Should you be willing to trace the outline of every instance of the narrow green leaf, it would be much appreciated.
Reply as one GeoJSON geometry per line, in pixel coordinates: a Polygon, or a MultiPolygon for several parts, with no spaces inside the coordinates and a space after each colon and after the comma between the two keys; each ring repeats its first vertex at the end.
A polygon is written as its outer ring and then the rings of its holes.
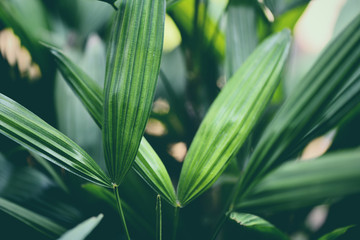
{"type": "Polygon", "coordinates": [[[27,148],[37,153],[41,156],[54,163],[81,177],[98,184],[107,187],[111,186],[109,179],[101,169],[91,157],[75,143],[57,130],[49,125],[34,114],[14,101],[5,96],[0,93],[0,132],[15,141],[27,148]]]}
{"type": "Polygon", "coordinates": [[[229,217],[232,221],[233,220],[239,224],[243,227],[249,230],[254,231],[258,233],[264,234],[264,237],[265,235],[267,239],[273,239],[284,240],[289,239],[287,236],[273,225],[267,221],[255,215],[244,213],[232,212],[229,217]]]}
{"type": "Polygon", "coordinates": [[[230,159],[239,149],[247,137],[262,113],[275,90],[279,82],[279,77],[288,54],[290,45],[290,32],[286,30],[274,35],[262,43],[253,53],[229,81],[222,90],[210,108],[194,138],[184,162],[180,177],[178,188],[178,199],[183,207],[203,192],[210,187],[225,169],[230,159]]]}
{"type": "Polygon", "coordinates": [[[50,51],[53,56],[62,75],[67,82],[79,98],[95,121],[98,126],[101,127],[103,119],[103,95],[102,90],[98,84],[90,77],[79,67],[75,64],[60,50],[50,45],[43,43],[50,51]]]}
{"type": "Polygon", "coordinates": [[[259,211],[264,210],[275,211],[291,209],[310,206],[322,203],[326,200],[332,198],[336,198],[360,192],[360,150],[350,150],[324,156],[310,161],[295,161],[284,164],[269,174],[250,190],[247,196],[242,201],[241,199],[236,202],[236,207],[252,211],[259,211]]]}
{"type": "Polygon", "coordinates": [[[86,220],[75,227],[73,229],[69,230],[62,235],[59,239],[60,240],[74,240],[74,239],[78,240],[82,240],[86,238],[97,226],[99,224],[103,217],[103,214],[100,214],[96,217],[92,217],[86,220]]]}
{"type": "MultiPolygon", "coordinates": [[[[49,46],[46,46],[50,49],[58,64],[59,69],[62,73],[65,79],[76,93],[91,115],[98,124],[98,125],[102,129],[103,99],[102,90],[90,77],[83,75],[86,74],[67,57],[58,50],[49,46]]],[[[141,141],[133,167],[140,176],[158,193],[174,207],[176,204],[176,194],[169,175],[163,163],[154,150],[144,137],[143,137],[141,141]]]]}
{"type": "Polygon", "coordinates": [[[0,197],[0,210],[10,215],[31,227],[42,233],[52,239],[57,237],[64,233],[66,229],[59,225],[53,222],[49,219],[26,209],[3,198],[0,197]]]}
{"type": "Polygon", "coordinates": [[[227,11],[226,39],[226,56],[225,61],[226,75],[229,80],[232,76],[252,52],[256,48],[258,40],[257,35],[257,25],[256,10],[255,6],[254,1],[240,0],[230,0],[227,11]]]}
{"type": "Polygon", "coordinates": [[[164,32],[165,10],[165,0],[155,0],[151,1],[135,0],[131,1],[121,0],[119,10],[116,15],[113,26],[108,50],[106,71],[104,93],[104,107],[103,136],[106,165],[113,183],[119,185],[123,180],[135,159],[145,128],[150,113],[159,71],[162,51],[164,32]]]}
{"type": "MultiPolygon", "coordinates": [[[[273,120],[267,127],[256,148],[250,160],[244,175],[241,186],[238,190],[243,196],[251,184],[255,184],[256,180],[260,179],[267,173],[282,162],[288,160],[294,152],[294,149],[299,149],[305,146],[306,142],[301,141],[310,131],[314,131],[318,126],[320,119],[328,114],[333,117],[336,114],[330,114],[334,105],[328,105],[334,100],[340,106],[346,106],[340,104],[343,99],[335,99],[348,84],[355,84],[356,80],[352,78],[359,67],[358,63],[360,60],[360,27],[360,15],[358,15],[347,28],[332,41],[315,63],[311,69],[303,78],[279,110],[273,120]]],[[[343,116],[352,109],[342,108],[347,111],[342,113],[343,116]]],[[[322,129],[323,132],[331,129],[322,129]]],[[[332,126],[338,122],[332,122],[332,126]]]]}
{"type": "Polygon", "coordinates": [[[349,226],[348,226],[336,229],[333,231],[319,238],[318,240],[335,240],[342,236],[343,235],[350,229],[354,227],[355,227],[355,225],[351,225],[349,226]]]}
{"type": "Polygon", "coordinates": [[[179,1],[180,0],[166,0],[166,7],[169,8],[173,6],[173,5],[179,1]]]}

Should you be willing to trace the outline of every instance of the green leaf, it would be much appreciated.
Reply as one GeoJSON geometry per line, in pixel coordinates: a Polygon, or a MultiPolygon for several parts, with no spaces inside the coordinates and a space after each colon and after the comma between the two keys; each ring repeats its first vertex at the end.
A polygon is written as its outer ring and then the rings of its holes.
{"type": "Polygon", "coordinates": [[[233,0],[229,2],[227,13],[226,38],[226,57],[225,61],[226,74],[227,78],[230,78],[242,64],[252,52],[256,48],[258,40],[257,35],[257,27],[256,10],[255,6],[252,1],[237,0],[233,0]]]}
{"type": "Polygon", "coordinates": [[[91,157],[75,143],[57,130],[49,125],[34,114],[14,101],[5,96],[0,93],[0,132],[15,141],[27,148],[37,153],[41,156],[54,163],[81,177],[98,184],[107,187],[111,187],[111,184],[108,178],[105,174],[91,157]]]}
{"type": "MultiPolygon", "coordinates": [[[[310,132],[315,131],[320,125],[321,119],[332,111],[335,105],[329,105],[333,100],[340,106],[346,95],[339,99],[335,98],[350,84],[356,83],[353,77],[359,67],[358,63],[360,60],[360,33],[358,30],[360,27],[360,14],[336,39],[335,38],[323,52],[311,69],[303,78],[292,93],[286,100],[264,132],[250,160],[244,175],[241,186],[238,190],[243,196],[253,183],[254,184],[273,168],[277,166],[282,162],[287,160],[298,150],[305,146],[306,142],[301,140],[310,132]]],[[[347,110],[341,114],[343,116],[352,109],[344,108],[338,110],[347,110]]],[[[326,126],[333,126],[339,122],[334,122],[326,126]]],[[[330,130],[323,128],[323,132],[330,130]]],[[[346,102],[354,104],[351,100],[346,102]]],[[[335,112],[328,116],[334,116],[335,112]]]]}
{"type": "Polygon", "coordinates": [[[250,190],[248,194],[243,200],[239,199],[236,203],[236,208],[246,209],[248,211],[259,211],[263,210],[274,211],[293,209],[310,206],[322,203],[328,199],[341,197],[360,192],[360,150],[350,150],[326,155],[317,159],[306,161],[295,161],[284,164],[269,174],[250,190]]]}
{"type": "Polygon", "coordinates": [[[230,219],[236,222],[243,227],[249,230],[259,233],[263,234],[267,239],[271,239],[284,240],[289,239],[288,237],[273,225],[267,221],[255,215],[244,213],[232,212],[229,216],[230,219]]]}
{"type": "Polygon", "coordinates": [[[75,64],[66,56],[62,52],[62,51],[52,46],[43,43],[50,51],[53,56],[62,75],[67,82],[79,98],[86,108],[98,126],[101,127],[103,120],[103,95],[102,90],[98,84],[90,77],[79,67],[75,64]]]}
{"type": "Polygon", "coordinates": [[[319,238],[318,240],[333,240],[337,239],[343,235],[351,228],[355,227],[355,225],[352,225],[348,226],[336,229],[333,231],[319,238]]]}
{"type": "Polygon", "coordinates": [[[111,5],[115,10],[118,10],[117,5],[116,7],[115,2],[118,0],[99,0],[97,1],[102,1],[107,3],[111,5]]]}
{"type": "Polygon", "coordinates": [[[103,139],[106,165],[112,181],[117,185],[121,183],[134,162],[145,128],[150,113],[159,71],[162,51],[164,32],[165,10],[165,0],[157,0],[149,1],[137,0],[129,1],[121,0],[119,10],[116,15],[112,29],[108,51],[104,92],[104,104],[103,139]]]}
{"type": "MultiPolygon", "coordinates": [[[[76,93],[91,115],[98,124],[99,127],[102,128],[102,119],[103,97],[101,88],[89,77],[67,57],[55,48],[48,46],[56,60],[58,64],[59,69],[62,73],[65,79],[76,93]]],[[[133,167],[136,171],[151,187],[173,206],[177,205],[175,191],[168,173],[160,158],[143,136],[141,141],[133,167]]]]}
{"type": "Polygon", "coordinates": [[[74,239],[78,240],[82,240],[86,238],[97,226],[99,224],[103,217],[103,214],[100,214],[96,217],[92,217],[81,223],[72,229],[64,233],[59,239],[60,240],[74,240],[74,239]]]}
{"type": "Polygon", "coordinates": [[[66,231],[66,229],[59,225],[53,222],[49,219],[37,214],[9,201],[5,199],[0,197],[0,210],[10,215],[40,232],[52,239],[56,238],[66,231]]]}
{"type": "Polygon", "coordinates": [[[229,81],[222,90],[210,108],[194,138],[184,162],[180,177],[178,188],[178,199],[183,207],[211,186],[225,169],[230,159],[239,149],[244,142],[267,105],[279,82],[279,77],[288,54],[290,46],[290,32],[286,30],[282,32],[274,35],[262,43],[253,53],[229,81]]]}

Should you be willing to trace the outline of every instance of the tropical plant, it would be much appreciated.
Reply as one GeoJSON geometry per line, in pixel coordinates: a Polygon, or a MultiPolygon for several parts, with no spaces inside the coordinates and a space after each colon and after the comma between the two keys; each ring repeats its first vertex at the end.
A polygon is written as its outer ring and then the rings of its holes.
{"type": "MultiPolygon", "coordinates": [[[[360,15],[341,13],[337,24],[337,33],[309,69],[291,90],[286,90],[288,57],[291,47],[291,32],[309,1],[264,1],[234,0],[214,2],[206,0],[156,0],[82,1],[0,0],[0,23],[9,28],[6,33],[16,39],[19,51],[12,55],[0,34],[0,50],[10,66],[18,65],[17,78],[41,78],[33,83],[20,83],[36,87],[25,94],[46,93],[36,101],[25,102],[21,91],[12,92],[5,86],[0,92],[0,133],[20,145],[15,145],[4,139],[0,157],[0,209],[4,214],[0,218],[11,220],[3,226],[22,226],[25,232],[3,233],[6,239],[22,238],[22,234],[47,239],[131,239],[231,239],[235,233],[238,239],[288,239],[300,230],[311,239],[324,235],[320,239],[356,238],[358,220],[349,218],[345,221],[341,219],[314,231],[304,226],[305,218],[313,207],[324,204],[329,208],[342,209],[347,201],[356,200],[360,193],[360,155],[358,139],[346,145],[347,128],[356,122],[360,100],[360,15]],[[306,161],[299,159],[305,147],[316,138],[335,131],[334,143],[328,154],[306,161]],[[30,59],[24,69],[18,53],[26,51],[30,59]],[[38,100],[52,99],[55,87],[55,102],[44,103],[38,100]],[[189,147],[184,157],[184,150],[176,150],[175,146],[189,147]],[[31,228],[26,228],[8,216],[21,221],[31,228]],[[33,112],[46,117],[49,124],[33,112]],[[66,174],[64,170],[73,173],[76,177],[66,174]],[[173,151],[180,151],[180,157],[173,151]]],[[[356,1],[348,1],[345,9],[356,1]]],[[[5,81],[4,86],[13,84],[5,81]]]]}

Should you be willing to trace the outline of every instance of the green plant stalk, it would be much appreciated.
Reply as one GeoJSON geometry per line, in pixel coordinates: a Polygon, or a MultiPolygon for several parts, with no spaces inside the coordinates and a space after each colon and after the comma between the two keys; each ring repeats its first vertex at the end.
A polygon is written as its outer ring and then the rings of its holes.
{"type": "Polygon", "coordinates": [[[156,237],[157,240],[162,240],[162,217],[161,200],[161,196],[159,195],[157,195],[156,208],[156,214],[157,212],[156,219],[156,224],[157,228],[156,237]]]}
{"type": "Polygon", "coordinates": [[[177,233],[179,221],[179,215],[180,207],[178,206],[176,206],[174,210],[174,219],[173,224],[174,222],[173,227],[173,235],[172,239],[175,240],[177,239],[177,233]]]}
{"type": "Polygon", "coordinates": [[[118,206],[118,210],[122,221],[123,227],[126,233],[127,239],[130,240],[130,236],[128,231],[125,218],[122,207],[121,202],[121,200],[119,194],[118,186],[116,185],[115,184],[113,188],[114,190],[114,194],[116,198],[116,201],[118,206]]]}

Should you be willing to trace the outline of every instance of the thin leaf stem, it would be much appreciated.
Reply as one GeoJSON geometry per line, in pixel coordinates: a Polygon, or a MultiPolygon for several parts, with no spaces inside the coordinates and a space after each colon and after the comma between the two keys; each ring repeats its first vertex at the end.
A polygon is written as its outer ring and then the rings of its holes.
{"type": "Polygon", "coordinates": [[[122,221],[123,227],[126,233],[127,239],[130,240],[130,236],[128,231],[126,223],[125,218],[122,207],[121,202],[121,200],[119,194],[118,186],[116,184],[113,189],[114,189],[114,192],[116,199],[118,207],[118,210],[122,221]]]}
{"type": "Polygon", "coordinates": [[[228,217],[230,213],[230,211],[227,212],[222,214],[220,220],[218,222],[217,227],[212,237],[211,236],[211,240],[215,240],[217,237],[222,228],[228,217]]]}
{"type": "Polygon", "coordinates": [[[172,239],[175,240],[177,239],[177,233],[179,221],[179,215],[180,207],[178,206],[176,206],[174,210],[174,219],[173,223],[174,221],[173,230],[173,235],[172,239]]]}
{"type": "Polygon", "coordinates": [[[161,200],[161,196],[159,195],[157,195],[156,208],[156,214],[157,212],[156,219],[156,223],[157,227],[156,238],[158,240],[162,240],[162,217],[161,200]]]}

